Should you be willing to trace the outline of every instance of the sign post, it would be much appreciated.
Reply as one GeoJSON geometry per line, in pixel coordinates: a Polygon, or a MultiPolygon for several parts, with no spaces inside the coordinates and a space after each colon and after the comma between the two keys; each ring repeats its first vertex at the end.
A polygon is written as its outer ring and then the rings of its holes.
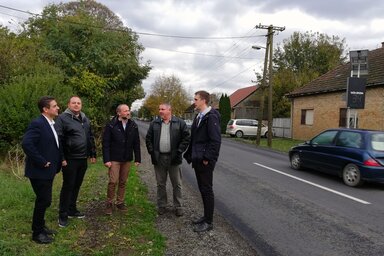
{"type": "Polygon", "coordinates": [[[351,75],[347,80],[347,128],[350,128],[351,114],[351,109],[353,109],[353,128],[357,128],[357,113],[356,109],[364,109],[365,105],[365,96],[366,78],[360,78],[360,75],[368,75],[368,50],[359,50],[357,51],[350,51],[351,75]]]}

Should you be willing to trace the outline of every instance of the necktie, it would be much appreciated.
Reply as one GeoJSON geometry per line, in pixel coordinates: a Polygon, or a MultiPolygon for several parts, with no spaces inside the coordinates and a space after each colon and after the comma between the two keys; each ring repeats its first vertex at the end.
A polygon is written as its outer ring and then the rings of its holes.
{"type": "Polygon", "coordinates": [[[203,117],[203,114],[201,113],[199,113],[198,118],[198,122],[197,126],[199,126],[201,121],[203,117]]]}

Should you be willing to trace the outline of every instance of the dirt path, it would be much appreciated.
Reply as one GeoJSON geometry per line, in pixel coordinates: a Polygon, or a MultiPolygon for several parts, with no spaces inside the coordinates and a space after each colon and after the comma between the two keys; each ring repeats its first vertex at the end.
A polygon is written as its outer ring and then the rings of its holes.
{"type": "MultiPolygon", "coordinates": [[[[157,217],[157,226],[159,230],[167,239],[167,246],[166,255],[172,256],[181,255],[205,256],[212,255],[240,256],[257,255],[256,253],[238,233],[227,223],[225,219],[216,212],[214,218],[214,230],[200,234],[193,232],[193,226],[190,221],[202,213],[202,206],[200,194],[184,183],[183,189],[183,193],[185,208],[185,214],[181,217],[176,217],[172,209],[172,194],[170,181],[168,180],[167,184],[168,198],[170,205],[166,214],[157,217]]],[[[139,174],[142,180],[148,186],[149,199],[156,204],[156,182],[153,168],[146,150],[144,143],[142,143],[142,163],[139,168],[139,174]]]]}

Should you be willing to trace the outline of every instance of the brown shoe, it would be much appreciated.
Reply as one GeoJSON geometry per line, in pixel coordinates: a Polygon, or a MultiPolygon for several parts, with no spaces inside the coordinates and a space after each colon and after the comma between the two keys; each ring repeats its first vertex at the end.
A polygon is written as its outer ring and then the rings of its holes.
{"type": "Polygon", "coordinates": [[[121,204],[116,204],[116,208],[121,211],[125,212],[129,210],[128,209],[125,205],[124,203],[119,203],[121,204]]]}
{"type": "Polygon", "coordinates": [[[105,214],[108,215],[112,215],[113,210],[113,206],[112,203],[107,203],[105,210],[105,214]]]}

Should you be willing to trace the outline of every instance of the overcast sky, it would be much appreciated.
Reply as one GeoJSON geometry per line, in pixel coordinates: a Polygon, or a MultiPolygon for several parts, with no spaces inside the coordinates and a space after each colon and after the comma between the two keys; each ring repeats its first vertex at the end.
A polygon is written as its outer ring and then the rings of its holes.
{"type": "MultiPolygon", "coordinates": [[[[324,33],[345,38],[349,50],[367,49],[371,50],[380,47],[384,39],[384,1],[374,0],[369,1],[353,0],[326,0],[318,1],[296,0],[188,0],[98,0],[120,17],[126,26],[139,33],[150,33],[174,36],[195,37],[246,37],[227,39],[186,39],[175,37],[165,37],[141,35],[139,41],[146,48],[142,56],[144,61],[150,60],[153,67],[148,77],[142,84],[148,94],[155,79],[161,75],[174,75],[178,77],[187,91],[191,95],[197,90],[206,90],[212,93],[225,93],[230,94],[240,88],[253,85],[251,80],[255,80],[255,72],[261,72],[264,58],[264,50],[251,50],[252,45],[266,46],[266,30],[254,28],[257,24],[285,27],[284,31],[277,34],[274,38],[274,46],[291,36],[294,31],[304,32],[308,31],[324,33]]],[[[67,2],[69,1],[21,0],[0,0],[0,5],[34,13],[40,13],[45,5],[51,3],[67,2]]],[[[0,7],[0,25],[16,27],[19,21],[26,21],[27,14],[0,7]]]]}

